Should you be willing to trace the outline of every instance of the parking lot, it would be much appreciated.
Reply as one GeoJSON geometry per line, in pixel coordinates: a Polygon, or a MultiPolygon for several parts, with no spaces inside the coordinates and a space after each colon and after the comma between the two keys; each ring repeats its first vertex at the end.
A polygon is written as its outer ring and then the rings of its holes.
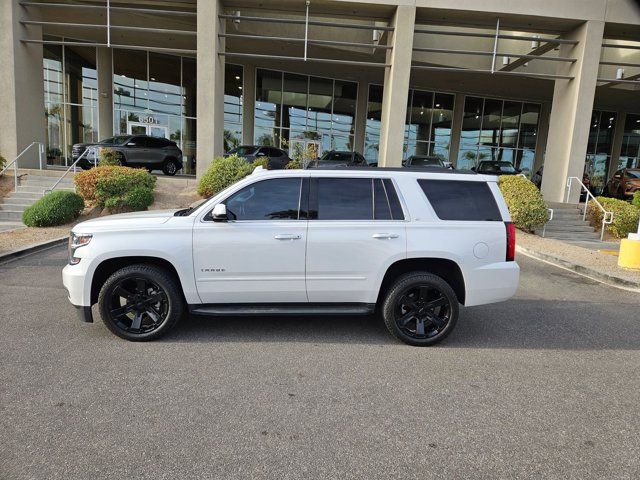
{"type": "Polygon", "coordinates": [[[160,342],[131,344],[112,335],[99,321],[91,325],[79,323],[62,287],[60,271],[66,260],[66,248],[59,247],[0,266],[0,478],[92,479],[103,478],[547,478],[638,478],[640,472],[640,319],[638,294],[611,288],[557,268],[519,256],[523,279],[517,296],[509,302],[464,310],[456,330],[437,348],[411,348],[394,340],[376,318],[188,318],[160,342]]]}

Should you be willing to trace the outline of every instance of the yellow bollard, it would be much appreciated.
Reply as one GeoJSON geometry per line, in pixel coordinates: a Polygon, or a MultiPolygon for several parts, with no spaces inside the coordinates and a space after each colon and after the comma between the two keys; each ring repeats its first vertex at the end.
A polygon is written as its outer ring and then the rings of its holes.
{"type": "Polygon", "coordinates": [[[632,234],[626,239],[621,240],[618,262],[618,266],[631,269],[640,269],[640,234],[632,234]]]}

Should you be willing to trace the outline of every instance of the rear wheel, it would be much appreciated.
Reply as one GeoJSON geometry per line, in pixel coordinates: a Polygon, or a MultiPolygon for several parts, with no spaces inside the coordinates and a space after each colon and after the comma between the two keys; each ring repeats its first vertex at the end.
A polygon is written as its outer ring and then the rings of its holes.
{"type": "Polygon", "coordinates": [[[459,312],[458,300],[455,293],[448,283],[440,277],[426,272],[413,272],[401,276],[392,285],[385,296],[382,308],[382,315],[386,326],[390,333],[405,343],[416,346],[427,346],[435,344],[444,339],[454,328],[458,318],[459,312]]]}
{"type": "Polygon", "coordinates": [[[164,269],[151,265],[140,264],[126,267],[117,271],[109,277],[101,289],[98,300],[101,318],[109,330],[120,337],[133,341],[144,341],[156,339],[163,335],[174,326],[182,315],[183,305],[178,283],[164,269]]]}
{"type": "Polygon", "coordinates": [[[167,175],[172,176],[176,174],[178,170],[178,165],[176,161],[172,159],[170,159],[165,162],[163,166],[163,171],[165,175],[167,175]]]}

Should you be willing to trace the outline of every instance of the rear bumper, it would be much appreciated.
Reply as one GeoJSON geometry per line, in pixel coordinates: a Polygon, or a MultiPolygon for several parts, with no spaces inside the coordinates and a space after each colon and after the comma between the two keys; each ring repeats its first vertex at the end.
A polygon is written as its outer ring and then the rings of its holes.
{"type": "Polygon", "coordinates": [[[512,297],[517,291],[519,284],[520,269],[516,262],[502,262],[482,266],[465,273],[465,282],[468,287],[466,293],[465,306],[473,306],[499,302],[504,301],[512,297]]]}

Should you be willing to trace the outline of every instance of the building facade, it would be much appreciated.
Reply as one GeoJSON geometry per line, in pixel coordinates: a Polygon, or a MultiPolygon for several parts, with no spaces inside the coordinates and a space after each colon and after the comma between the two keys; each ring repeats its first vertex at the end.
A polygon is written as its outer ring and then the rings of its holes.
{"type": "MultiPolygon", "coordinates": [[[[0,49],[4,66],[0,74],[0,154],[10,160],[33,141],[46,144],[46,163],[52,168],[70,164],[73,143],[96,141],[118,134],[141,133],[170,138],[184,150],[185,173],[201,175],[212,159],[239,144],[274,145],[296,155],[311,146],[314,151],[354,150],[381,166],[398,166],[409,154],[437,155],[461,169],[475,167],[481,160],[509,160],[529,177],[544,164],[542,192],[550,202],[564,198],[567,178],[588,176],[596,192],[618,168],[640,166],[640,10],[634,0],[498,0],[450,2],[431,0],[361,2],[332,0],[221,1],[217,0],[150,0],[142,3],[118,0],[7,0],[0,3],[0,49]]],[[[27,152],[20,166],[37,166],[37,155],[27,152]]]]}

